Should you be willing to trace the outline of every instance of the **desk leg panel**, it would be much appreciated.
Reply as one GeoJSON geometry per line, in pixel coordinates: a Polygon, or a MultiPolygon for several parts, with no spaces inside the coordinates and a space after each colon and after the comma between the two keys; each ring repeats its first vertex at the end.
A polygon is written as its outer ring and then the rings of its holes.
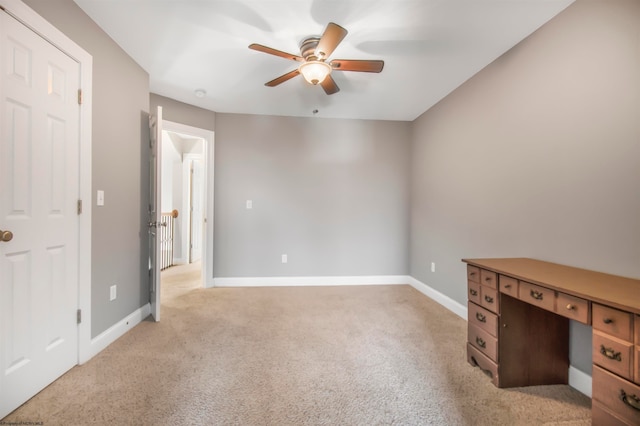
{"type": "Polygon", "coordinates": [[[468,363],[474,367],[478,367],[483,373],[489,377],[494,385],[498,387],[499,385],[498,369],[497,364],[493,362],[490,358],[485,355],[471,344],[467,342],[467,359],[468,363]]]}
{"type": "Polygon", "coordinates": [[[503,388],[538,385],[559,384],[568,384],[569,354],[569,319],[542,309],[501,293],[501,311],[499,327],[499,387],[503,388]]]}

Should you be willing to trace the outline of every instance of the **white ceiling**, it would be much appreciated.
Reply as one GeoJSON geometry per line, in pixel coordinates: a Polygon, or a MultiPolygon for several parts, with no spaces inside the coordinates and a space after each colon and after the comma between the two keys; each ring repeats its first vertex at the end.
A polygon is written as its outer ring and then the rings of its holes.
{"type": "Polygon", "coordinates": [[[453,90],[568,6],[572,0],[227,0],[73,0],[150,75],[150,89],[154,93],[218,112],[298,116],[312,116],[315,108],[319,117],[412,121],[453,90]],[[299,42],[311,35],[321,35],[328,22],[335,22],[350,31],[330,59],[382,59],[386,64],[381,74],[333,71],[333,76],[341,91],[329,97],[319,86],[311,86],[300,76],[272,88],[264,86],[265,82],[296,68],[296,62],[248,49],[249,44],[256,43],[299,55],[299,42]],[[195,89],[204,89],[208,94],[201,100],[195,96],[195,89]]]}

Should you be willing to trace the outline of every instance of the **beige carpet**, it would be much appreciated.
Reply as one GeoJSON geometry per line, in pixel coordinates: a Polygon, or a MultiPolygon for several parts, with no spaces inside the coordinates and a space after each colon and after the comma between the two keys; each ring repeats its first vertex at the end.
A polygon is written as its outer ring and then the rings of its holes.
{"type": "Polygon", "coordinates": [[[502,390],[495,388],[479,370],[465,363],[466,322],[407,285],[390,286],[206,289],[197,288],[198,270],[183,267],[169,269],[163,276],[162,323],[143,322],[83,366],[76,367],[2,421],[7,422],[42,422],[46,425],[128,424],[151,425],[570,425],[590,425],[590,399],[567,386],[548,386],[502,390]]]}

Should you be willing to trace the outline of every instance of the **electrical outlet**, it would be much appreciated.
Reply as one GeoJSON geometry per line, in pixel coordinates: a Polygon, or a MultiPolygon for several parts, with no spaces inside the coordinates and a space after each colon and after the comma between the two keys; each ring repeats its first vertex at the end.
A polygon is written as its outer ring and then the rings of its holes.
{"type": "Polygon", "coordinates": [[[435,272],[435,262],[431,262],[431,272],[435,272]]]}
{"type": "Polygon", "coordinates": [[[288,262],[288,258],[287,254],[282,254],[282,255],[281,259],[283,264],[286,264],[288,262]]]}
{"type": "Polygon", "coordinates": [[[110,301],[112,301],[116,299],[117,291],[117,287],[116,285],[112,285],[110,288],[110,301]]]}
{"type": "Polygon", "coordinates": [[[246,209],[252,209],[252,200],[246,200],[246,209]]]}

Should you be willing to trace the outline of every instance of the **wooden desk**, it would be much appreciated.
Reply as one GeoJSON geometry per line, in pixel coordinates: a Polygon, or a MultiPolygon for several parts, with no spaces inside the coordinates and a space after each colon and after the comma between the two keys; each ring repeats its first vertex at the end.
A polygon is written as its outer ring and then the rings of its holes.
{"type": "Polygon", "coordinates": [[[489,259],[463,259],[467,264],[468,300],[468,333],[467,354],[468,362],[484,371],[495,385],[502,388],[549,384],[568,384],[569,319],[593,326],[592,416],[594,425],[640,425],[640,280],[627,278],[526,258],[494,258],[489,259]]]}

